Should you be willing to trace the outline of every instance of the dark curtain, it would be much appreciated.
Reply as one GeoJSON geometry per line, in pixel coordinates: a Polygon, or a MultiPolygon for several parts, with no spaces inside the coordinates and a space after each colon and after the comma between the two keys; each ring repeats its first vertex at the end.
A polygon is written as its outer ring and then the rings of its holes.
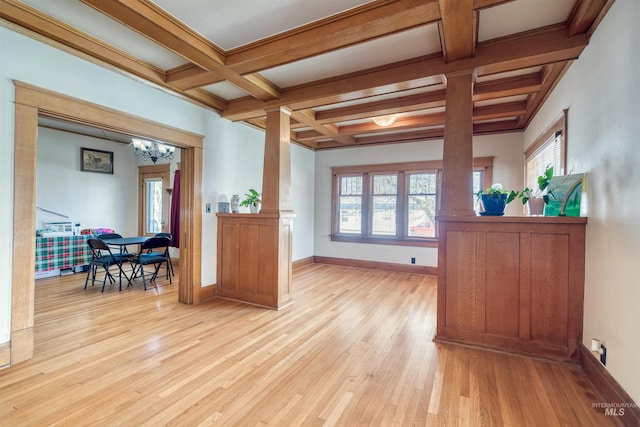
{"type": "Polygon", "coordinates": [[[171,203],[170,226],[170,232],[172,236],[172,242],[171,246],[179,248],[180,238],[180,169],[175,171],[171,203]]]}

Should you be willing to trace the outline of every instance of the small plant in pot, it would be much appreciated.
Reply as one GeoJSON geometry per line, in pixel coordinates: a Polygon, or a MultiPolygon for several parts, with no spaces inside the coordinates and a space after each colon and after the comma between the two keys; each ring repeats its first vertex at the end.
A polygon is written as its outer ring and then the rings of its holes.
{"type": "Polygon", "coordinates": [[[553,193],[549,192],[548,186],[553,176],[554,170],[553,166],[549,165],[548,164],[543,175],[538,176],[537,181],[538,185],[538,189],[534,190],[527,187],[519,193],[518,197],[522,200],[522,204],[528,206],[529,215],[542,215],[544,211],[544,206],[549,203],[550,197],[553,197],[553,193]]]}
{"type": "Polygon", "coordinates": [[[507,204],[514,200],[518,196],[518,192],[512,191],[507,191],[502,189],[502,184],[496,183],[489,188],[482,190],[477,193],[477,197],[481,200],[484,210],[478,213],[484,216],[499,216],[503,215],[507,204]]]}
{"type": "Polygon", "coordinates": [[[249,189],[249,193],[245,193],[245,199],[240,202],[240,206],[249,207],[251,213],[258,213],[260,209],[261,201],[261,194],[254,189],[249,189]]]}

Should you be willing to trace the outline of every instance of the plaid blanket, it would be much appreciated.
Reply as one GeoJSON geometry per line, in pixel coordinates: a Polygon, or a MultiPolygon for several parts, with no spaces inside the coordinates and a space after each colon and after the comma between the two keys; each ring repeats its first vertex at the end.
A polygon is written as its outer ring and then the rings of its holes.
{"type": "Polygon", "coordinates": [[[39,272],[57,269],[73,268],[75,266],[89,264],[92,258],[91,250],[86,242],[92,236],[88,235],[81,235],[78,236],[40,237],[36,237],[35,268],[36,272],[39,272]]]}

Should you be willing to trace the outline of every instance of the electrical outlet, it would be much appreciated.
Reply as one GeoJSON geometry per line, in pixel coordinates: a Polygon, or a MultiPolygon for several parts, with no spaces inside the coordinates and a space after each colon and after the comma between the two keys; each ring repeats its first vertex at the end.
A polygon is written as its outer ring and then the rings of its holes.
{"type": "Polygon", "coordinates": [[[416,263],[416,259],[415,257],[411,257],[411,264],[415,264],[416,263]]]}
{"type": "Polygon", "coordinates": [[[601,345],[601,349],[600,360],[603,365],[606,365],[606,361],[607,351],[606,347],[603,345],[601,345]]]}
{"type": "Polygon", "coordinates": [[[208,203],[205,205],[205,209],[206,213],[211,213],[211,205],[212,204],[208,203]]]}

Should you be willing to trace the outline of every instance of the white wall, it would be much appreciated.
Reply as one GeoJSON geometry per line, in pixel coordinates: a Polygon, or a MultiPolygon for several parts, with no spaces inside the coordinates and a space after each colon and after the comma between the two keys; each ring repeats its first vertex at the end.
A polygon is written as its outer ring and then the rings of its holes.
{"type": "Polygon", "coordinates": [[[640,149],[638,138],[640,134],[640,84],[638,79],[640,32],[635,29],[640,18],[640,3],[636,0],[617,0],[599,26],[579,60],[572,65],[525,133],[525,147],[529,144],[568,107],[568,170],[576,173],[585,172],[587,176],[588,217],[587,234],[584,327],[584,343],[589,349],[591,338],[599,338],[607,347],[607,369],[636,402],[640,402],[640,283],[637,270],[640,259],[640,149]]]}
{"type": "MultiPolygon", "coordinates": [[[[215,212],[217,200],[235,193],[243,194],[248,188],[261,186],[264,133],[220,118],[216,113],[185,101],[153,86],[75,57],[0,26],[0,132],[0,233],[2,240],[0,247],[0,344],[10,340],[13,223],[13,162],[15,90],[12,80],[17,80],[199,134],[204,136],[203,191],[203,204],[212,203],[215,212]]],[[[313,155],[302,151],[300,147],[292,147],[292,158],[303,163],[295,166],[293,174],[297,183],[293,191],[294,207],[300,206],[302,215],[308,213],[309,203],[313,196],[313,187],[307,184],[313,180],[313,155]]],[[[202,285],[215,284],[216,242],[215,213],[207,214],[203,213],[202,285]]],[[[294,222],[294,256],[300,258],[312,256],[313,241],[310,218],[302,217],[294,222]]]]}
{"type": "MultiPolygon", "coordinates": [[[[409,264],[412,257],[416,258],[416,265],[437,267],[437,248],[336,242],[330,240],[331,226],[331,167],[343,166],[393,163],[415,161],[442,160],[443,140],[437,140],[417,143],[400,144],[321,151],[316,153],[315,182],[315,256],[321,256],[402,264],[409,264]]],[[[505,189],[521,189],[523,184],[523,166],[522,133],[474,137],[473,148],[475,157],[494,156],[494,182],[500,182],[505,189]]],[[[508,208],[507,214],[522,214],[522,209],[513,202],[508,208]]]]}
{"type": "Polygon", "coordinates": [[[137,235],[138,209],[137,189],[138,175],[134,154],[126,145],[80,135],[40,127],[38,131],[37,182],[36,206],[69,216],[69,220],[41,211],[36,211],[36,228],[42,228],[42,222],[68,221],[81,224],[81,228],[111,228],[120,234],[128,236],[137,235]],[[80,167],[81,147],[110,151],[114,152],[114,174],[82,172],[80,167]]]}

